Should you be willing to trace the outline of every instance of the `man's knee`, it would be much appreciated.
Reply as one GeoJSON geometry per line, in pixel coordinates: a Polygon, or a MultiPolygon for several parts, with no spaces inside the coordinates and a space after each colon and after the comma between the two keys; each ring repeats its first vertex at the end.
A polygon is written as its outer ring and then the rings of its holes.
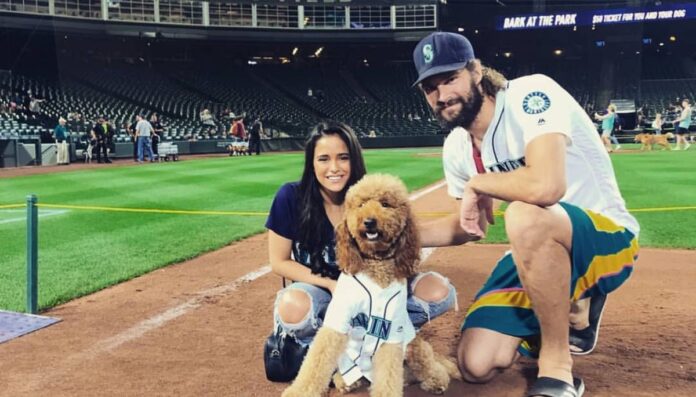
{"type": "Polygon", "coordinates": [[[468,339],[462,338],[458,347],[457,356],[458,365],[464,379],[469,382],[476,383],[484,383],[490,380],[501,371],[509,367],[514,363],[518,356],[516,349],[511,347],[510,341],[506,340],[498,344],[485,343],[486,341],[481,340],[477,342],[472,339],[468,339]]]}
{"type": "Polygon", "coordinates": [[[297,324],[304,320],[311,309],[311,299],[308,293],[302,290],[296,289],[290,289],[284,292],[278,303],[278,314],[281,320],[282,321],[287,324],[297,324]]]}
{"type": "Polygon", "coordinates": [[[505,212],[505,221],[506,233],[511,241],[527,239],[532,235],[536,235],[540,233],[544,233],[548,231],[544,221],[545,215],[545,210],[538,206],[518,201],[509,204],[505,212]]]}

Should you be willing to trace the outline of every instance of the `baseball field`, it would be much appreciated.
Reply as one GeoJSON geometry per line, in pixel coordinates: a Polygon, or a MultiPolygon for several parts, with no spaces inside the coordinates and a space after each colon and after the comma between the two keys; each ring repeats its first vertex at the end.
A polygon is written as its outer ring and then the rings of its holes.
{"type": "MultiPolygon", "coordinates": [[[[246,157],[189,158],[179,162],[136,166],[128,161],[109,166],[44,167],[46,172],[0,171],[0,309],[22,312],[25,302],[26,220],[23,204],[28,194],[37,194],[39,205],[39,303],[44,315],[62,318],[62,323],[0,345],[0,355],[12,358],[0,364],[0,395],[91,395],[278,395],[284,386],[264,380],[261,346],[272,325],[272,302],[281,281],[268,270],[264,221],[274,193],[283,182],[300,179],[304,155],[291,153],[246,157]]],[[[576,374],[585,377],[589,396],[688,396],[696,394],[695,341],[696,313],[685,303],[696,299],[691,284],[696,277],[696,191],[693,187],[696,155],[693,151],[643,153],[630,149],[611,155],[625,202],[641,223],[641,252],[634,277],[610,299],[596,353],[576,360],[576,374]]],[[[444,354],[452,351],[465,310],[498,256],[506,249],[501,216],[484,243],[429,251],[422,267],[446,274],[458,289],[461,311],[448,313],[427,326],[424,332],[444,354]]],[[[440,149],[366,150],[368,173],[383,172],[399,175],[414,194],[414,207],[420,219],[429,219],[457,210],[443,188],[440,149]]],[[[454,383],[446,395],[519,396],[533,376],[533,363],[522,361],[488,386],[454,383]]],[[[422,395],[412,385],[406,395],[422,395]]]]}

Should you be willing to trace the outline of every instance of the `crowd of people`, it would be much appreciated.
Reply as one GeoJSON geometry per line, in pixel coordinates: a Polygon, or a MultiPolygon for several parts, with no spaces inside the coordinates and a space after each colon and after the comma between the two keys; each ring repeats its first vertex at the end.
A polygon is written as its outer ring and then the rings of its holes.
{"type": "MultiPolygon", "coordinates": [[[[135,162],[140,163],[145,161],[154,162],[159,160],[158,146],[163,139],[166,126],[161,121],[160,117],[157,113],[153,113],[148,117],[144,114],[137,114],[133,123],[126,123],[122,126],[121,131],[127,133],[133,145],[132,157],[135,162]]],[[[261,119],[256,117],[247,131],[244,121],[245,115],[235,115],[231,113],[229,117],[231,121],[230,128],[223,137],[228,143],[225,147],[230,156],[261,155],[261,139],[266,136],[261,119]]],[[[91,151],[88,156],[85,152],[84,157],[96,158],[97,163],[112,163],[115,151],[114,139],[117,133],[117,129],[106,115],[97,118],[88,133],[80,138],[86,149],[91,151]]],[[[82,116],[77,113],[69,113],[68,119],[60,117],[56,126],[53,130],[50,140],[56,143],[57,155],[57,164],[67,166],[70,162],[70,151],[71,135],[67,124],[68,120],[74,120],[82,116]]],[[[203,116],[200,121],[205,125],[212,120],[203,116]]]]}

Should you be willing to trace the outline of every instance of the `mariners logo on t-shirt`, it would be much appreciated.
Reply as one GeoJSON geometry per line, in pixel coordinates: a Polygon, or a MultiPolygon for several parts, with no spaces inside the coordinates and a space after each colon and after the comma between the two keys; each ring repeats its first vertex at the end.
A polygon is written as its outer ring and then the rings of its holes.
{"type": "Polygon", "coordinates": [[[550,106],[550,100],[546,94],[542,92],[536,91],[530,93],[523,98],[523,103],[522,105],[525,112],[529,114],[538,114],[543,112],[547,110],[550,106]]]}

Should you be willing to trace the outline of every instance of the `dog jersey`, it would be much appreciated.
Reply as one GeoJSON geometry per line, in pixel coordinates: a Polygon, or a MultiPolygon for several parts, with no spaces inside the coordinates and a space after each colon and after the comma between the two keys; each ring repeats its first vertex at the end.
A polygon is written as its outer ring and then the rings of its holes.
{"type": "MultiPolygon", "coordinates": [[[[561,133],[566,137],[566,163],[557,165],[565,168],[567,185],[562,201],[602,214],[638,235],[639,226],[636,220],[626,209],[624,200],[619,191],[611,161],[598,136],[595,127],[589,117],[571,95],[553,80],[547,76],[536,74],[508,81],[508,88],[497,92],[494,116],[481,144],[481,158],[487,172],[507,172],[525,166],[525,150],[528,144],[536,138],[548,133],[561,133]]],[[[443,151],[443,165],[450,196],[460,198],[468,180],[478,173],[473,158],[473,145],[469,132],[460,126],[451,131],[444,144],[443,151]]]]}
{"type": "Polygon", "coordinates": [[[372,381],[372,357],[383,343],[400,343],[404,351],[408,343],[415,338],[415,330],[407,313],[407,280],[393,281],[387,288],[382,288],[363,272],[353,275],[341,273],[322,325],[349,336],[349,341],[346,350],[339,359],[338,368],[346,384],[350,385],[362,377],[372,381]]]}

